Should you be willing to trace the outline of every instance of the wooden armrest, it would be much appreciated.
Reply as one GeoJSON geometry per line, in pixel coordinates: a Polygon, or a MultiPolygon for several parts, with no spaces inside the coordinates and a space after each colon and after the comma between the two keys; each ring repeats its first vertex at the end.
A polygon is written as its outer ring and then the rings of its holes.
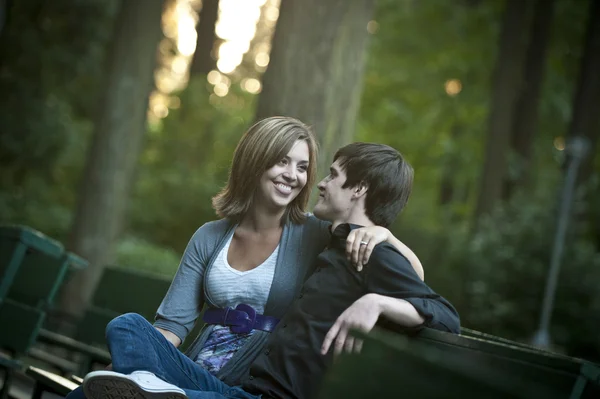
{"type": "Polygon", "coordinates": [[[42,369],[31,366],[26,369],[26,374],[31,377],[40,385],[47,390],[54,392],[60,395],[65,396],[80,385],[61,376],[42,369]]]}

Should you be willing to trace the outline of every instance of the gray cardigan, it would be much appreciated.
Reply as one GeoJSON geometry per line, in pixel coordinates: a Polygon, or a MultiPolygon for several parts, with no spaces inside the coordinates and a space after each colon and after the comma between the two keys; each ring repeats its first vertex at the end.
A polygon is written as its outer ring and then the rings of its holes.
{"type": "MultiPolygon", "coordinates": [[[[233,235],[236,225],[225,219],[204,224],[195,232],[187,246],[176,274],[166,295],[157,312],[154,326],[170,331],[183,341],[192,329],[204,305],[215,307],[214,303],[206,292],[205,288],[207,271],[211,268],[218,254],[229,238],[233,235]]],[[[317,256],[325,247],[329,240],[329,224],[309,215],[305,223],[301,224],[288,223],[284,226],[272,284],[263,314],[281,318],[290,306],[305,280],[313,272],[317,256]]],[[[236,353],[216,376],[230,385],[238,385],[254,360],[263,349],[269,336],[268,332],[256,330],[249,340],[236,353]]],[[[185,354],[194,360],[212,330],[213,325],[205,325],[185,354]]]]}

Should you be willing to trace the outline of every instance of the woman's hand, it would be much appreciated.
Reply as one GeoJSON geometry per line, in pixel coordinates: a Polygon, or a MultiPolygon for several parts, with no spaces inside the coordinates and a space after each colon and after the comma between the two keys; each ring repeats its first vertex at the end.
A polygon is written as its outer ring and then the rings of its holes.
{"type": "Polygon", "coordinates": [[[362,227],[357,229],[353,229],[349,234],[346,241],[346,251],[347,259],[353,263],[357,268],[358,271],[361,271],[363,267],[368,261],[373,250],[376,245],[387,240],[391,234],[388,229],[378,226],[374,226],[370,227],[362,227]]]}
{"type": "Polygon", "coordinates": [[[352,230],[349,234],[346,241],[346,251],[347,259],[353,263],[359,272],[368,261],[375,246],[380,243],[386,241],[396,248],[401,254],[405,256],[421,280],[424,280],[424,270],[421,263],[412,250],[399,240],[386,228],[379,226],[373,226],[369,227],[364,227],[352,230]]]}

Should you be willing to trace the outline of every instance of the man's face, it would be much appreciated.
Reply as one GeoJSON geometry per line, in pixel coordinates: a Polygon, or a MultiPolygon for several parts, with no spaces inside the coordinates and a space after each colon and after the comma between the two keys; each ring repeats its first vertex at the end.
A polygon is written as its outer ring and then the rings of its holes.
{"type": "Polygon", "coordinates": [[[339,166],[339,160],[337,160],[330,166],[330,173],[322,181],[318,183],[317,187],[319,191],[319,197],[314,209],[314,213],[318,218],[332,222],[336,221],[344,223],[350,213],[352,205],[352,197],[354,189],[350,187],[346,188],[342,188],[346,181],[346,172],[339,166]]]}

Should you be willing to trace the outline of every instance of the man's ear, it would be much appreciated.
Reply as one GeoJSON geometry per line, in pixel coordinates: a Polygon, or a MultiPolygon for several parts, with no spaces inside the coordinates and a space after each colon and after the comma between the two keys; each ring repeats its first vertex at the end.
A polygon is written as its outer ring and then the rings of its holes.
{"type": "Polygon", "coordinates": [[[354,187],[353,197],[357,199],[365,195],[366,195],[367,191],[368,191],[368,187],[364,182],[360,182],[357,186],[354,187]]]}

